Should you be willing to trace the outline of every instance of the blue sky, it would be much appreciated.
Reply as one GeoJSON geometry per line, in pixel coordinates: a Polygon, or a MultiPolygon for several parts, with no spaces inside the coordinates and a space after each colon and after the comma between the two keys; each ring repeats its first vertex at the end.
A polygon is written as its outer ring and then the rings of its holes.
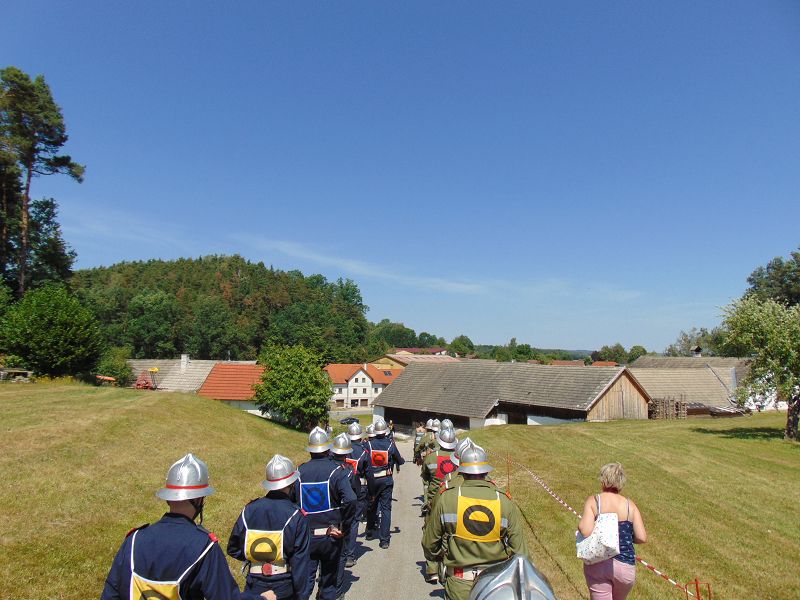
{"type": "Polygon", "coordinates": [[[235,253],[279,267],[357,280],[374,321],[387,317],[448,338],[464,333],[479,343],[503,343],[512,336],[536,346],[591,349],[619,341],[661,351],[684,328],[718,324],[720,308],[744,292],[747,275],[757,266],[797,248],[800,180],[800,4],[793,0],[754,2],[329,2],[325,3],[209,2],[45,2],[7,1],[0,26],[0,61],[46,77],[65,114],[71,138],[67,150],[88,168],[83,185],[62,177],[40,178],[31,192],[59,200],[65,235],[78,253],[79,268],[128,260],[235,253]]]}

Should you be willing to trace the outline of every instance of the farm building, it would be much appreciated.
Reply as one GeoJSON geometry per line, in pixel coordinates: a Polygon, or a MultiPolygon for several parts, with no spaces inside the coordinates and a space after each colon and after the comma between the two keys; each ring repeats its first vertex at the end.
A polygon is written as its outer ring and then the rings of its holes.
{"type": "Polygon", "coordinates": [[[577,368],[568,366],[551,366],[522,363],[492,363],[484,361],[458,362],[443,364],[410,364],[401,376],[375,400],[375,412],[404,427],[433,416],[450,417],[458,428],[468,429],[497,424],[548,424],[575,420],[604,421],[618,419],[647,419],[650,397],[626,367],[577,368]]]}
{"type": "MultiPolygon", "coordinates": [[[[197,392],[206,380],[215,365],[224,363],[217,360],[200,360],[190,359],[189,354],[184,354],[178,359],[132,359],[126,360],[136,377],[147,373],[147,378],[155,381],[155,385],[159,390],[166,391],[197,392]],[[158,369],[152,375],[148,372],[152,369],[158,369]]],[[[223,364],[240,365],[255,365],[255,361],[228,361],[223,364]]]]}
{"type": "Polygon", "coordinates": [[[667,399],[685,402],[687,407],[687,414],[692,415],[708,414],[710,409],[727,409],[734,406],[733,394],[737,386],[747,373],[748,368],[746,359],[722,357],[706,357],[697,355],[693,357],[676,357],[642,356],[629,366],[630,370],[654,400],[667,399]]]}
{"type": "Polygon", "coordinates": [[[370,363],[379,368],[403,368],[410,364],[416,364],[451,363],[460,362],[456,358],[446,355],[413,354],[411,353],[391,353],[375,360],[370,363]]]}
{"type": "Polygon", "coordinates": [[[222,401],[232,406],[246,410],[258,410],[253,402],[254,394],[253,386],[259,383],[265,367],[255,364],[243,364],[217,363],[212,369],[198,392],[200,396],[222,401]]]}

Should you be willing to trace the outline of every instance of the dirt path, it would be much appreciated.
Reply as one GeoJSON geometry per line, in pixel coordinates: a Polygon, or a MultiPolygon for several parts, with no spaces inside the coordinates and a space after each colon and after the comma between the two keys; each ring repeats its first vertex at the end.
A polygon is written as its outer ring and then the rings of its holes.
{"type": "Polygon", "coordinates": [[[385,550],[379,548],[379,540],[365,541],[364,536],[364,524],[360,526],[356,553],[358,557],[358,563],[345,574],[345,591],[348,599],[369,598],[388,600],[392,598],[420,599],[427,598],[444,598],[444,590],[439,586],[426,583],[423,576],[424,560],[420,544],[422,535],[422,520],[420,516],[422,486],[418,467],[412,463],[413,445],[411,441],[397,443],[401,454],[407,462],[395,476],[394,495],[392,514],[392,533],[390,547],[385,550]]]}

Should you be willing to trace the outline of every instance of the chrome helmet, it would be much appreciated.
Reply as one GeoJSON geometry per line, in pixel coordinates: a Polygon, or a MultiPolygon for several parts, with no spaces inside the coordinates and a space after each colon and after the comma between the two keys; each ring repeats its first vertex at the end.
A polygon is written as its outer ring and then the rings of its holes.
{"type": "Polygon", "coordinates": [[[441,423],[439,419],[434,419],[432,425],[432,430],[435,432],[439,431],[440,427],[441,427],[441,423]]]}
{"type": "Polygon", "coordinates": [[[277,453],[266,465],[266,478],[262,483],[262,487],[269,491],[282,489],[294,483],[299,477],[299,473],[290,459],[277,453]]]}
{"type": "Polygon", "coordinates": [[[350,439],[347,433],[341,433],[334,438],[331,450],[332,454],[343,455],[347,455],[352,453],[352,448],[350,439]]]}
{"type": "Polygon", "coordinates": [[[385,420],[379,417],[373,424],[374,432],[376,435],[383,435],[387,434],[389,430],[387,424],[385,420]]]}
{"type": "Polygon", "coordinates": [[[348,433],[350,441],[356,441],[362,439],[363,435],[363,431],[361,425],[357,422],[352,422],[348,427],[348,433]]]}
{"type": "Polygon", "coordinates": [[[458,472],[464,474],[486,474],[494,469],[489,465],[487,453],[484,449],[470,441],[470,443],[462,448],[459,463],[458,472]]]}
{"type": "Polygon", "coordinates": [[[516,555],[507,560],[489,567],[482,571],[476,580],[469,596],[469,600],[557,600],[553,590],[548,580],[528,559],[521,555],[516,555]]]}
{"type": "Polygon", "coordinates": [[[369,438],[375,438],[376,434],[374,430],[374,425],[371,424],[366,427],[366,432],[369,438]]]}
{"type": "Polygon", "coordinates": [[[463,450],[468,444],[472,443],[472,439],[468,437],[460,441],[459,441],[451,457],[451,462],[457,466],[459,465],[461,454],[463,450]]]}
{"type": "Polygon", "coordinates": [[[450,428],[454,428],[453,423],[449,418],[446,418],[441,420],[440,427],[441,429],[450,428]]]}
{"type": "Polygon", "coordinates": [[[166,501],[176,501],[189,500],[208,496],[214,493],[215,489],[209,485],[209,475],[206,463],[189,453],[170,467],[166,477],[165,486],[156,492],[157,497],[166,501]]]}
{"type": "Polygon", "coordinates": [[[458,440],[455,431],[451,427],[446,429],[442,429],[436,433],[436,440],[440,447],[449,450],[453,450],[458,444],[458,440]]]}
{"type": "Polygon", "coordinates": [[[328,435],[326,431],[319,427],[315,427],[309,434],[309,440],[308,445],[305,450],[310,453],[322,453],[328,451],[331,447],[328,435]]]}
{"type": "Polygon", "coordinates": [[[430,419],[428,419],[425,425],[425,428],[429,431],[433,431],[434,425],[433,426],[434,421],[432,418],[430,419]]]}

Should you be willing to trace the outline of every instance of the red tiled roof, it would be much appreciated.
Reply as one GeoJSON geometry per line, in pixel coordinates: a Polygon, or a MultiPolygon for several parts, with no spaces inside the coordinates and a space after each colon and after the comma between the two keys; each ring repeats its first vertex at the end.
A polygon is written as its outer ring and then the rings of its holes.
{"type": "Polygon", "coordinates": [[[253,385],[259,382],[265,367],[258,365],[251,365],[218,363],[214,366],[198,392],[198,395],[217,400],[250,400],[254,397],[253,385]]]}
{"type": "Polygon", "coordinates": [[[354,374],[360,370],[363,370],[363,364],[330,364],[323,368],[328,374],[333,384],[346,384],[354,374]]]}
{"type": "Polygon", "coordinates": [[[581,360],[552,360],[550,365],[555,366],[584,366],[584,362],[581,360]]]}
{"type": "Polygon", "coordinates": [[[596,367],[605,366],[618,366],[618,363],[614,361],[596,361],[592,363],[592,366],[598,366],[596,367]]]}
{"type": "Polygon", "coordinates": [[[369,364],[367,366],[367,372],[369,376],[375,384],[383,384],[387,385],[393,382],[404,370],[403,368],[385,368],[369,364]]]}

